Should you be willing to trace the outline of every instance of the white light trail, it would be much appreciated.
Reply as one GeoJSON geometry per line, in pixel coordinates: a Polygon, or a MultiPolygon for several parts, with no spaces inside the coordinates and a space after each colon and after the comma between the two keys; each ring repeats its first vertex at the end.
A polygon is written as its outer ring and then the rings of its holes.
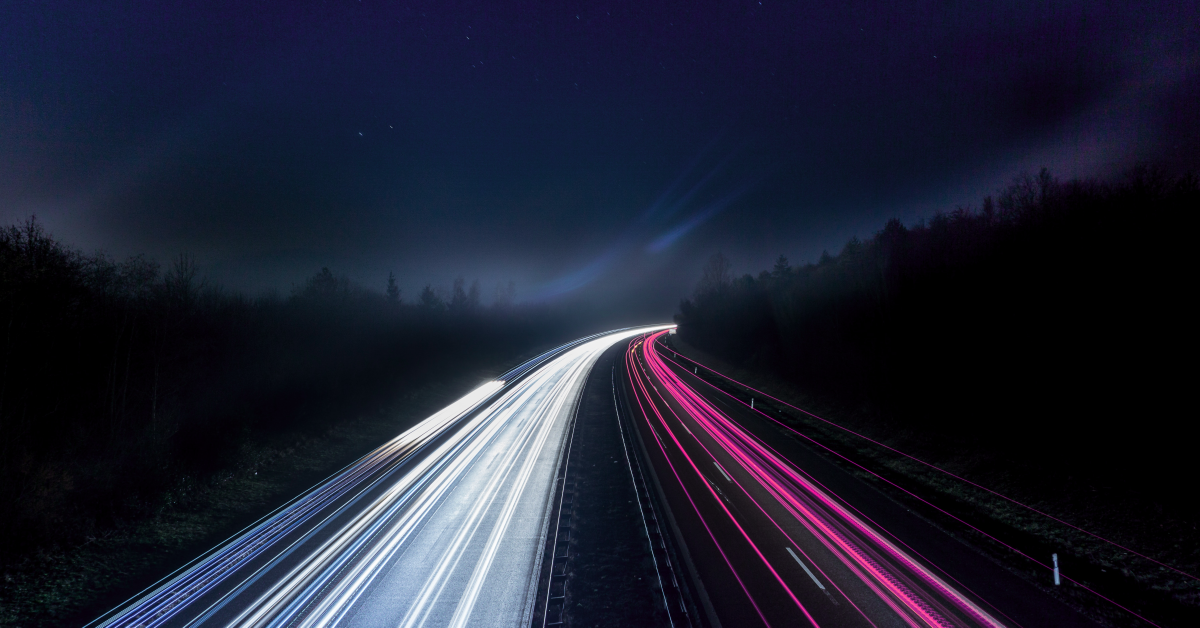
{"type": "Polygon", "coordinates": [[[544,355],[513,371],[516,382],[490,381],[407,431],[104,622],[104,626],[226,625],[273,626],[391,625],[407,627],[527,624],[534,594],[538,549],[544,541],[547,501],[559,455],[576,402],[595,361],[609,346],[633,336],[669,326],[618,331],[566,345],[555,357],[544,355]]]}

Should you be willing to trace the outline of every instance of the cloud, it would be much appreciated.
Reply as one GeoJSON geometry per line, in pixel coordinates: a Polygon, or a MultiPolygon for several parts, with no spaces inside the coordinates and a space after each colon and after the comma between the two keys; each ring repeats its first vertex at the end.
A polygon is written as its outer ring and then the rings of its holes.
{"type": "Polygon", "coordinates": [[[658,253],[666,249],[688,233],[711,219],[745,194],[752,188],[762,181],[762,177],[752,182],[745,184],[695,213],[688,219],[654,239],[645,249],[650,252],[658,253]]]}
{"type": "Polygon", "coordinates": [[[533,296],[524,300],[535,302],[548,301],[575,291],[591,283],[602,276],[606,272],[629,250],[628,238],[623,238],[602,254],[586,265],[574,271],[548,282],[535,292],[533,296]]]}

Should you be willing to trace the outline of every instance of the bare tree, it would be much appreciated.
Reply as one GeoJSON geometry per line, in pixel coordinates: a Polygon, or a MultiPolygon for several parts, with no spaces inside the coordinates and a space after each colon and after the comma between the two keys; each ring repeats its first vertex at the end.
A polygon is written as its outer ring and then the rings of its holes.
{"type": "Polygon", "coordinates": [[[399,305],[401,302],[401,291],[398,286],[393,272],[389,272],[386,291],[387,301],[394,304],[399,305]]]}
{"type": "Polygon", "coordinates": [[[164,275],[163,282],[168,298],[185,313],[190,311],[195,304],[200,291],[204,288],[204,280],[197,281],[198,269],[194,257],[188,254],[181,253],[164,275]]]}
{"type": "Polygon", "coordinates": [[[717,292],[726,288],[732,283],[732,264],[722,253],[718,252],[710,257],[703,268],[702,275],[696,290],[697,294],[717,292]]]}

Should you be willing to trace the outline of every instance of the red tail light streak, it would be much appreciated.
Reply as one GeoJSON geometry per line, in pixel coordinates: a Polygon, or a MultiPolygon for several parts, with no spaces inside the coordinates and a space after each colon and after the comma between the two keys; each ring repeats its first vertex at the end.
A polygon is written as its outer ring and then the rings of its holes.
{"type": "Polygon", "coordinates": [[[1004,627],[988,604],[921,559],[869,519],[695,391],[659,353],[658,341],[666,331],[632,342],[625,358],[634,409],[642,414],[639,428],[649,453],[660,468],[659,480],[684,497],[680,517],[695,517],[709,538],[691,541],[696,553],[714,547],[740,591],[721,591],[726,609],[751,608],[744,617],[756,617],[765,625],[954,627],[958,626],[1004,627]]]}

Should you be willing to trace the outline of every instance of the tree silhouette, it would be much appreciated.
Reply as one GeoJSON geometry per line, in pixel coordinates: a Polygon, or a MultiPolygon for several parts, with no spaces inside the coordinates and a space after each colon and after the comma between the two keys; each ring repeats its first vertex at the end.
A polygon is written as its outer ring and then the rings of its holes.
{"type": "Polygon", "coordinates": [[[328,267],[323,267],[320,271],[308,279],[303,286],[293,290],[293,297],[315,303],[321,303],[330,304],[347,300],[356,292],[356,288],[346,276],[335,276],[328,267]]]}
{"type": "Polygon", "coordinates": [[[404,306],[392,272],[385,292],[369,290],[324,267],[292,289],[288,299],[271,292],[255,299],[208,283],[192,255],[180,255],[164,267],[142,256],[116,261],[101,254],[87,255],[56,242],[33,217],[21,224],[0,228],[0,505],[0,572],[42,546],[74,547],[119,522],[154,516],[165,494],[184,482],[200,482],[244,468],[246,446],[337,420],[321,408],[337,408],[339,417],[373,412],[394,395],[397,380],[423,384],[471,361],[514,355],[561,332],[549,313],[480,309],[480,283],[456,282],[457,307],[472,314],[471,326],[444,315],[444,299],[428,284],[413,307],[404,306]]]}
{"type": "Polygon", "coordinates": [[[438,295],[431,285],[427,284],[420,293],[420,300],[421,306],[428,310],[438,310],[442,309],[444,305],[442,300],[438,295]]]}
{"type": "Polygon", "coordinates": [[[386,290],[386,297],[387,301],[397,305],[401,303],[401,291],[398,286],[393,272],[389,272],[386,290]]]}
{"type": "Polygon", "coordinates": [[[772,270],[771,275],[776,278],[779,278],[787,274],[790,268],[787,258],[782,254],[780,254],[776,261],[772,270]]]}
{"type": "MultiPolygon", "coordinates": [[[[1054,459],[1085,467],[1142,439],[1143,452],[1168,445],[1150,442],[1151,429],[1116,432],[1095,429],[1086,422],[1118,413],[1151,417],[1146,408],[1163,406],[1163,383],[1179,378],[1146,348],[1173,345],[1191,333],[1183,321],[1180,286],[1189,285],[1191,262],[1183,246],[1153,244],[1153,255],[1127,255],[1115,263],[1113,252],[1162,240],[1163,228],[1184,227],[1200,207],[1200,180],[1193,176],[1173,177],[1143,166],[1114,184],[1057,180],[1046,170],[1016,178],[978,211],[967,208],[936,214],[909,227],[892,218],[870,240],[851,239],[837,256],[823,250],[817,262],[791,268],[781,254],[772,271],[732,280],[728,261],[718,253],[705,263],[694,298],[682,301],[677,318],[680,338],[726,359],[769,370],[849,406],[867,407],[901,427],[929,433],[962,435],[1009,450],[1014,458],[1041,460],[1055,442],[1071,442],[1079,458],[1056,454],[1054,459]]],[[[1145,460],[1148,470],[1173,464],[1187,454],[1145,460]]]]}
{"type": "Polygon", "coordinates": [[[698,294],[719,292],[730,285],[732,281],[732,264],[722,253],[718,252],[710,256],[703,268],[702,275],[696,290],[698,294]]]}

